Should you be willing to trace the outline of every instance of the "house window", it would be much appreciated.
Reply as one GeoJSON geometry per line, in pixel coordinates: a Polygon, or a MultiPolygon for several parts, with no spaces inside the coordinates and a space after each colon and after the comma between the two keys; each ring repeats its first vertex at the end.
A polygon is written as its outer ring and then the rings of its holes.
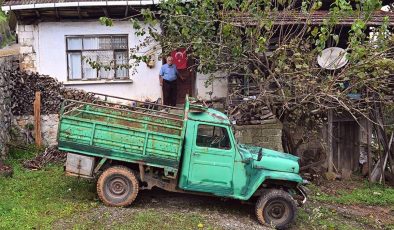
{"type": "Polygon", "coordinates": [[[128,63],[128,35],[89,35],[87,36],[66,36],[66,46],[68,74],[68,80],[89,80],[112,79],[127,79],[129,76],[129,72],[126,66],[128,63]],[[94,69],[90,64],[85,61],[89,59],[96,62],[103,66],[101,69],[94,69]],[[104,67],[111,67],[110,69],[104,67]]]}

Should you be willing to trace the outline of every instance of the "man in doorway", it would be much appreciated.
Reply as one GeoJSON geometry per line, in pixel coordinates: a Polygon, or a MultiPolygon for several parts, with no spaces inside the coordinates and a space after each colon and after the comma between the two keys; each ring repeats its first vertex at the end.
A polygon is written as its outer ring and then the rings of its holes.
{"type": "Polygon", "coordinates": [[[175,64],[173,64],[173,58],[169,55],[166,60],[168,62],[162,66],[159,75],[160,85],[162,86],[163,94],[163,104],[165,105],[176,106],[177,92],[177,78],[180,76],[181,80],[185,80],[179,74],[179,73],[175,64]]]}

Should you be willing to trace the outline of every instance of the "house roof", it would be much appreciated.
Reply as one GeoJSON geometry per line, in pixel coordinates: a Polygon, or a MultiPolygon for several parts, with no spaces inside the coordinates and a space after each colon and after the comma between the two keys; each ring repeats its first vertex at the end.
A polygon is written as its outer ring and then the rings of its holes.
{"type": "MultiPolygon", "coordinates": [[[[306,14],[302,12],[298,11],[279,11],[270,15],[275,25],[290,25],[307,23],[313,25],[321,25],[325,19],[330,19],[329,11],[324,11],[320,10],[310,14],[306,14]]],[[[394,12],[375,11],[372,15],[370,19],[368,20],[367,25],[372,26],[378,26],[382,24],[386,15],[389,19],[389,25],[394,27],[394,12]]],[[[241,25],[254,25],[260,23],[253,18],[247,15],[238,14],[233,16],[233,23],[241,25]]],[[[357,18],[360,18],[356,15],[348,15],[340,18],[337,24],[340,25],[351,26],[357,18]]]]}
{"type": "Polygon", "coordinates": [[[44,8],[50,8],[73,7],[81,7],[104,6],[130,6],[151,5],[155,5],[159,3],[159,0],[128,0],[124,1],[120,0],[105,0],[101,1],[93,0],[4,0],[2,6],[2,10],[6,11],[15,10],[37,9],[44,8]]]}
{"type": "MultiPolygon", "coordinates": [[[[101,16],[109,16],[122,18],[130,14],[129,7],[139,8],[144,7],[153,7],[158,4],[160,0],[84,0],[3,0],[2,11],[14,11],[20,21],[29,20],[27,21],[38,20],[45,21],[53,18],[60,19],[89,18],[97,18],[101,16]]],[[[311,14],[305,14],[300,11],[293,10],[277,11],[271,15],[272,19],[276,25],[290,25],[308,23],[312,25],[318,25],[323,24],[324,19],[329,19],[329,12],[325,10],[318,10],[311,14]]],[[[376,11],[368,22],[368,26],[378,26],[382,24],[385,16],[389,16],[389,25],[394,26],[394,12],[376,11]]],[[[233,16],[233,23],[241,25],[253,25],[259,23],[251,17],[247,15],[238,13],[233,16]]],[[[354,21],[359,17],[349,15],[340,18],[338,24],[348,26],[352,25],[354,21]]],[[[325,0],[326,3],[334,0],[325,0]]]]}
{"type": "MultiPolygon", "coordinates": [[[[35,4],[52,3],[61,3],[74,2],[78,2],[77,0],[4,0],[3,3],[4,6],[21,5],[35,4]]],[[[335,0],[322,0],[323,5],[331,5],[334,1],[335,0]]],[[[382,0],[382,4],[384,5],[391,4],[393,0],[382,0]]],[[[84,1],[79,1],[82,2],[107,2],[107,1],[87,0],[82,0],[84,1]]],[[[151,2],[157,3],[157,1],[148,1],[132,0],[132,2],[151,2]]],[[[127,1],[112,0],[108,0],[109,3],[110,2],[125,2],[127,1]]],[[[301,3],[301,0],[296,2],[301,3]]]]}
{"type": "Polygon", "coordinates": [[[103,0],[99,1],[95,0],[4,0],[1,9],[4,11],[13,11],[15,14],[18,21],[25,24],[32,24],[38,22],[49,21],[70,20],[79,19],[96,20],[100,17],[104,16],[114,18],[123,18],[138,14],[142,8],[152,7],[154,8],[159,2],[159,0],[103,0]]]}
{"type": "Polygon", "coordinates": [[[82,2],[88,2],[92,4],[94,3],[99,4],[105,3],[112,4],[117,4],[115,3],[122,4],[126,4],[129,2],[146,2],[152,4],[153,4],[158,1],[149,0],[148,1],[134,0],[129,1],[109,0],[100,1],[96,0],[80,0],[82,1],[74,0],[4,0],[3,2],[3,6],[25,5],[43,4],[48,3],[63,3],[82,2]]]}

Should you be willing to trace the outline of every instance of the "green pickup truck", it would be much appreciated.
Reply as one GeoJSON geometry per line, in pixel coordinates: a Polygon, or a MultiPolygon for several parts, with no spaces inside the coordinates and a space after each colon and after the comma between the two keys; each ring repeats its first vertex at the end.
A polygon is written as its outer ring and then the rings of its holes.
{"type": "Polygon", "coordinates": [[[59,149],[68,152],[65,169],[67,175],[90,178],[97,178],[97,193],[103,203],[110,206],[128,206],[134,202],[140,190],[156,187],[172,192],[188,193],[231,198],[256,202],[255,212],[259,223],[282,228],[287,227],[295,218],[297,205],[302,205],[306,200],[306,194],[302,185],[303,181],[299,174],[298,157],[292,155],[258,147],[238,144],[233,134],[231,122],[224,113],[192,103],[194,98],[186,98],[184,108],[169,107],[152,103],[140,102],[118,97],[96,94],[95,99],[89,102],[65,100],[61,109],[58,137],[59,149]]]}

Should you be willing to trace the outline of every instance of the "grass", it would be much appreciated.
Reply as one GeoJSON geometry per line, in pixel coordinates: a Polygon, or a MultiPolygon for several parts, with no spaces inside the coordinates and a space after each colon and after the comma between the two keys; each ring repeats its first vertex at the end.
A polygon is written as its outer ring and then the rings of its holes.
{"type": "Polygon", "coordinates": [[[5,163],[13,166],[14,174],[12,178],[0,178],[0,229],[52,229],[58,220],[72,220],[65,228],[82,229],[103,229],[105,225],[115,229],[158,229],[162,230],[169,229],[212,229],[211,225],[205,221],[201,215],[191,213],[171,212],[167,212],[162,209],[153,209],[149,208],[140,210],[135,212],[128,210],[124,212],[115,208],[110,208],[104,209],[113,213],[121,213],[117,216],[113,216],[109,213],[100,213],[97,208],[102,206],[101,202],[97,199],[95,188],[95,183],[91,181],[65,176],[62,165],[48,165],[43,170],[37,171],[30,171],[25,169],[21,166],[21,162],[25,159],[29,159],[35,156],[40,150],[30,148],[26,151],[16,150],[11,150],[10,157],[5,163]],[[89,215],[95,216],[100,218],[90,218],[89,215]],[[129,213],[136,213],[132,215],[129,213]]]}
{"type": "Polygon", "coordinates": [[[28,151],[11,151],[12,158],[6,162],[14,167],[14,174],[12,178],[0,178],[0,214],[1,218],[0,225],[0,229],[49,229],[54,221],[60,218],[66,217],[78,212],[86,211],[98,205],[94,189],[94,184],[75,178],[65,177],[61,165],[51,165],[40,171],[29,171],[21,167],[20,161],[35,155],[35,151],[31,149],[28,151]]]}
{"type": "Polygon", "coordinates": [[[307,211],[303,209],[299,209],[299,211],[297,214],[297,218],[295,222],[296,224],[295,229],[319,229],[346,230],[359,229],[359,228],[343,220],[343,218],[334,211],[324,207],[316,207],[307,211]]]}
{"type": "Polygon", "coordinates": [[[213,229],[213,227],[208,224],[204,220],[200,215],[187,213],[169,213],[152,210],[146,210],[135,215],[131,220],[126,223],[115,224],[115,229],[130,229],[141,230],[145,229],[158,230],[186,229],[196,229],[200,228],[209,229],[213,229]]]}
{"type": "Polygon", "coordinates": [[[129,209],[125,211],[120,208],[113,208],[109,211],[103,212],[103,210],[99,211],[93,211],[95,217],[100,216],[100,218],[91,218],[84,216],[74,216],[72,222],[72,229],[109,229],[107,228],[116,229],[125,229],[141,230],[150,229],[154,230],[195,229],[215,229],[214,225],[208,222],[199,214],[175,212],[161,210],[160,207],[154,209],[152,208],[134,208],[131,210],[129,209]]]}
{"type": "Polygon", "coordinates": [[[364,217],[359,216],[345,215],[330,207],[324,204],[330,204],[335,207],[337,205],[357,205],[361,206],[365,205],[372,206],[388,207],[390,209],[394,210],[394,188],[387,187],[377,184],[372,184],[365,182],[354,189],[348,190],[340,189],[336,191],[336,195],[331,195],[324,192],[318,187],[312,184],[308,186],[311,190],[310,199],[311,204],[308,208],[299,209],[296,222],[296,229],[359,229],[363,228],[378,229],[382,228],[387,229],[394,229],[394,224],[379,225],[375,221],[373,217],[364,216],[364,217]]]}
{"type": "Polygon", "coordinates": [[[100,229],[109,227],[112,229],[143,230],[147,229],[154,230],[171,230],[178,229],[182,230],[191,229],[215,229],[212,224],[206,222],[201,215],[193,213],[172,212],[167,210],[161,210],[158,206],[158,209],[146,208],[147,209],[135,208],[133,212],[127,211],[122,216],[112,217],[113,213],[106,212],[97,214],[101,216],[99,221],[90,219],[77,220],[75,225],[72,227],[75,229],[100,229]]]}
{"type": "Polygon", "coordinates": [[[385,187],[381,185],[377,184],[370,184],[365,181],[364,185],[351,191],[347,190],[338,190],[337,193],[339,195],[329,195],[323,192],[317,187],[312,185],[309,187],[313,192],[313,200],[331,203],[348,204],[355,204],[374,205],[394,207],[394,188],[390,187],[385,187]]]}
{"type": "MultiPolygon", "coordinates": [[[[101,229],[105,228],[124,229],[156,229],[160,230],[173,229],[213,229],[217,226],[207,217],[208,213],[202,214],[193,212],[189,213],[160,207],[137,205],[129,209],[105,208],[97,198],[94,182],[65,176],[62,165],[49,165],[39,171],[31,171],[24,169],[21,165],[22,160],[34,157],[40,150],[32,148],[25,151],[12,150],[6,163],[12,165],[14,169],[14,174],[12,178],[0,178],[0,229],[52,229],[55,223],[65,228],[82,229],[101,229]],[[61,223],[65,223],[64,227],[61,223]]],[[[309,186],[312,191],[310,198],[313,204],[308,207],[299,210],[295,224],[295,229],[357,229],[361,226],[366,225],[374,228],[374,222],[367,218],[353,217],[346,217],[324,204],[367,205],[387,206],[394,208],[394,189],[366,183],[350,191],[344,190],[337,191],[337,195],[330,195],[325,193],[317,186],[309,186]]],[[[386,229],[394,229],[394,225],[387,225],[386,229]]]]}

